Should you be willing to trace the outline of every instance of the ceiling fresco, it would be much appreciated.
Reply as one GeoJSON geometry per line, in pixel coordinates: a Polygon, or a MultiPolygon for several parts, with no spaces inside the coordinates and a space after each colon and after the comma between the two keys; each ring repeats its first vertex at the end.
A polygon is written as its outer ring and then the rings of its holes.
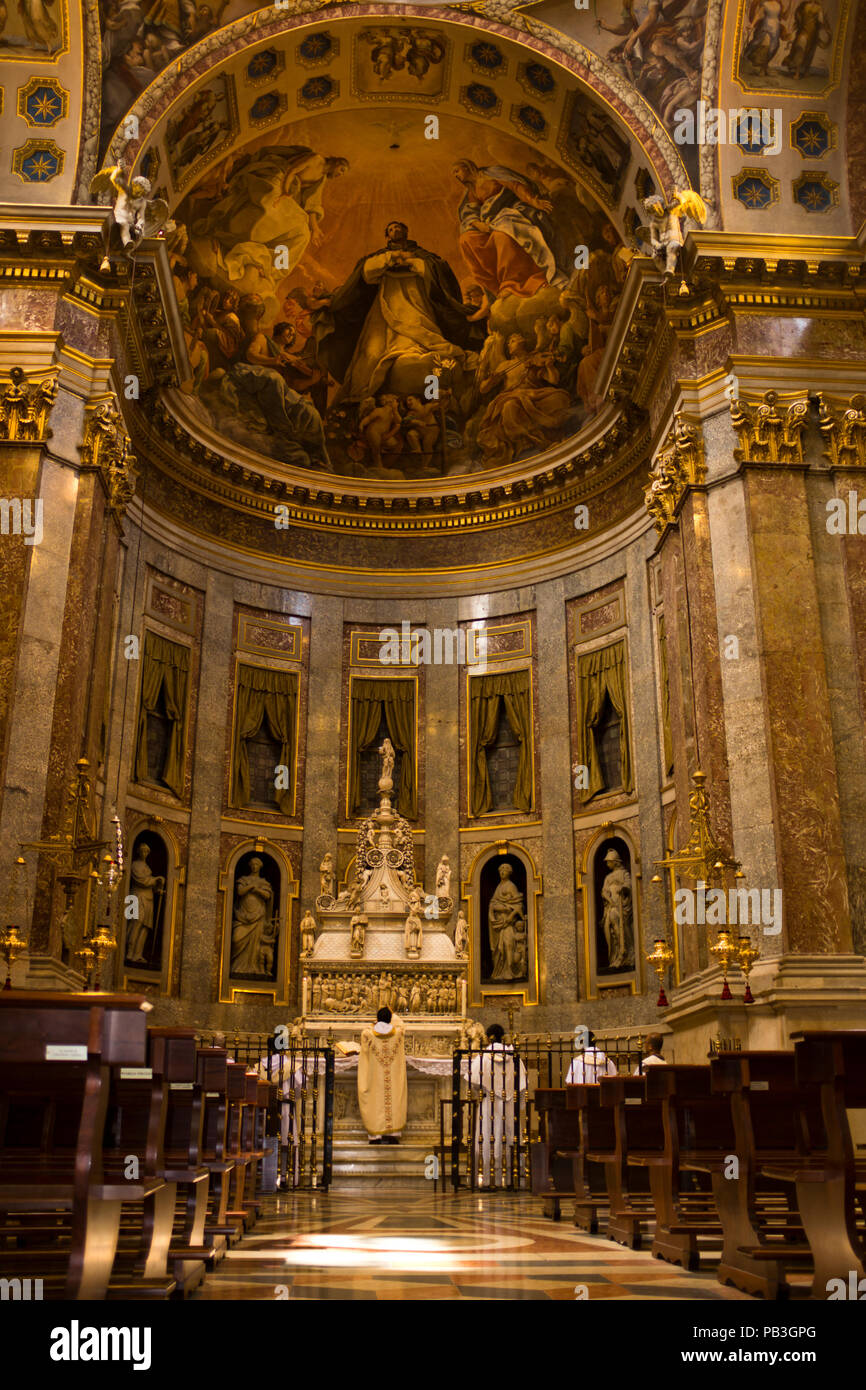
{"type": "MultiPolygon", "coordinates": [[[[285,463],[361,478],[424,478],[469,473],[533,455],[576,433],[598,406],[595,379],[631,257],[598,201],[568,173],[519,136],[443,113],[437,139],[427,139],[422,116],[396,107],[393,119],[372,108],[326,112],[283,126],[218,163],[177,204],[170,253],[193,376],[187,387],[195,417],[219,434],[285,463]]],[[[386,32],[358,36],[370,51],[363,82],[437,86],[450,48],[433,30],[418,30],[414,48],[390,49],[386,32]]],[[[219,77],[178,109],[169,159],[172,176],[181,180],[200,143],[220,139],[226,79],[219,77]]]]}

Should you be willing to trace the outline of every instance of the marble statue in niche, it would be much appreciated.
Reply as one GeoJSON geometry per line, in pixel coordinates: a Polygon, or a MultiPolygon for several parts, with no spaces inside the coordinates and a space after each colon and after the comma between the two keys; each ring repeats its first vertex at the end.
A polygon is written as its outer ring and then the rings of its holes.
{"type": "Polygon", "coordinates": [[[386,737],[377,751],[382,754],[383,759],[382,772],[380,780],[380,784],[387,783],[393,785],[393,774],[396,756],[394,747],[390,739],[386,737]]]}
{"type": "Polygon", "coordinates": [[[635,960],[633,894],[629,853],[624,841],[618,838],[600,847],[596,860],[597,914],[598,974],[611,974],[634,970],[635,960]]]}
{"type": "Polygon", "coordinates": [[[231,942],[231,975],[270,979],[274,976],[275,949],[278,935],[277,895],[274,887],[279,881],[276,866],[269,860],[267,877],[261,873],[265,865],[262,857],[254,855],[247,860],[244,873],[238,870],[235,881],[231,942]]]}
{"type": "Polygon", "coordinates": [[[161,955],[161,936],[166,877],[167,857],[164,844],[159,837],[151,833],[147,838],[141,836],[135,841],[130,872],[129,894],[137,899],[137,915],[130,920],[126,946],[126,963],[157,969],[161,955]]]}
{"type": "Polygon", "coordinates": [[[490,975],[491,980],[519,980],[526,977],[526,949],[527,927],[525,898],[513,880],[513,866],[507,862],[498,867],[499,883],[491,897],[488,909],[488,933],[492,964],[490,975]]]}

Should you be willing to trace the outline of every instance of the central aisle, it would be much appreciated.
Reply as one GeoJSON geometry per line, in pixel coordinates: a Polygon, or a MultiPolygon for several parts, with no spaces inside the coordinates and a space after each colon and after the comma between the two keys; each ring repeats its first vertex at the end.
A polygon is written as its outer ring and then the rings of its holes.
{"type": "Polygon", "coordinates": [[[586,1285],[589,1299],[683,1299],[755,1301],[743,1293],[719,1285],[713,1272],[688,1274],[645,1253],[635,1253],[605,1239],[580,1233],[566,1218],[557,1224],[541,1216],[539,1199],[505,1194],[451,1196],[383,1191],[377,1193],[299,1194],[266,1198],[256,1229],[226,1256],[195,1297],[204,1299],[439,1300],[574,1300],[576,1285],[586,1285]]]}

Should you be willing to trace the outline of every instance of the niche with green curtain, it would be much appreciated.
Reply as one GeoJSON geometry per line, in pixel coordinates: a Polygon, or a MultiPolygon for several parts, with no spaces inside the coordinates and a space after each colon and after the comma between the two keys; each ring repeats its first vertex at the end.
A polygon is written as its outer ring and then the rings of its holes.
{"type": "Polygon", "coordinates": [[[361,787],[361,755],[374,744],[383,715],[395,750],[402,754],[396,807],[400,814],[408,819],[416,819],[418,811],[417,774],[415,751],[416,709],[415,698],[415,684],[414,680],[356,678],[351,684],[349,744],[349,815],[360,815],[364,809],[361,787]]]}
{"type": "Polygon", "coordinates": [[[476,818],[492,810],[494,801],[489,772],[487,751],[496,740],[503,711],[520,748],[513,794],[513,805],[518,811],[529,812],[534,808],[534,793],[532,767],[532,711],[530,674],[528,669],[504,673],[479,675],[470,679],[469,704],[469,724],[470,814],[476,818]]]}
{"type": "Polygon", "coordinates": [[[581,789],[581,801],[587,801],[604,790],[621,790],[608,785],[603,774],[600,743],[606,712],[611,709],[619,720],[619,766],[622,792],[631,793],[634,787],[630,748],[630,725],[628,709],[625,641],[621,639],[601,649],[581,655],[578,660],[578,691],[577,762],[588,769],[588,785],[581,789]]]}
{"type": "Polygon", "coordinates": [[[295,762],[295,733],[298,693],[298,676],[296,672],[261,668],[240,663],[238,667],[234,721],[232,771],[232,804],[238,807],[248,807],[252,798],[250,759],[250,745],[264,727],[279,750],[272,781],[272,799],[283,815],[292,815],[294,810],[295,762]],[[277,780],[277,766],[287,769],[287,775],[277,780]]]}
{"type": "Polygon", "coordinates": [[[134,765],[135,780],[139,782],[160,781],[178,797],[182,797],[184,780],[185,728],[189,678],[190,653],[187,647],[149,631],[145,635],[142,663],[142,679],[134,765]],[[148,753],[148,720],[165,720],[169,731],[160,768],[150,768],[148,753]]]}

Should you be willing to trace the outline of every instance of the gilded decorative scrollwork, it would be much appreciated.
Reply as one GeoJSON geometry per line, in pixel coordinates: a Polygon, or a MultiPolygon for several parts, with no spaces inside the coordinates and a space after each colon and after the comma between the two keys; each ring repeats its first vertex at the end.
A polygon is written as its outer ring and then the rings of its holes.
{"type": "Polygon", "coordinates": [[[660,533],[673,521],[676,509],[687,487],[703,483],[706,472],[701,428],[682,414],[678,411],[651,473],[651,483],[644,491],[645,505],[660,533]]]}
{"type": "Polygon", "coordinates": [[[108,489],[110,507],[115,516],[122,517],[135,492],[135,456],[131,453],[129,437],[123,424],[122,417],[113,399],[107,398],[89,407],[87,414],[83,443],[81,447],[82,459],[85,466],[100,469],[108,489]]]}
{"type": "Polygon", "coordinates": [[[737,435],[740,447],[733,452],[737,462],[795,465],[803,463],[802,438],[808,421],[809,401],[805,398],[796,399],[784,409],[777,408],[778,397],[776,391],[767,391],[759,404],[752,404],[736,399],[732,400],[730,410],[733,427],[737,435]]]}
{"type": "Polygon", "coordinates": [[[0,384],[0,439],[12,442],[37,442],[47,438],[47,420],[58,391],[56,376],[43,377],[37,381],[28,381],[25,373],[21,367],[13,367],[9,374],[11,380],[0,384]]]}
{"type": "Polygon", "coordinates": [[[866,467],[866,395],[859,393],[851,398],[847,408],[843,409],[832,405],[819,395],[819,419],[818,426],[828,445],[824,454],[832,467],[866,467]]]}

